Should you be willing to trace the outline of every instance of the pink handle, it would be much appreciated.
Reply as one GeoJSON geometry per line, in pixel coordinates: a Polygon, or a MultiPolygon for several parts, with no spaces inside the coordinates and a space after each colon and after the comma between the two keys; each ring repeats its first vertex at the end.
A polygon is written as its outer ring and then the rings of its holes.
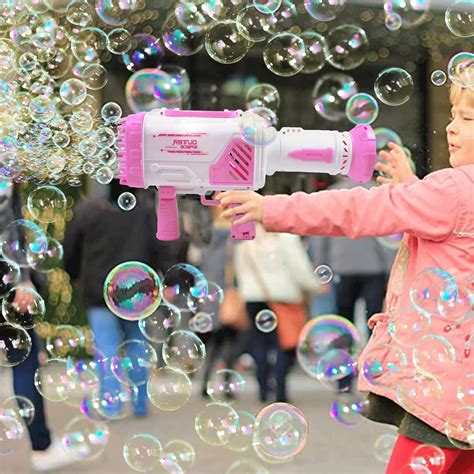
{"type": "Polygon", "coordinates": [[[295,150],[289,153],[288,156],[295,159],[299,160],[308,161],[319,161],[327,163],[331,163],[333,161],[333,157],[334,153],[333,149],[329,147],[324,149],[309,149],[307,148],[295,150]]]}
{"type": "Polygon", "coordinates": [[[178,210],[176,196],[176,188],[171,186],[162,186],[158,188],[159,198],[158,210],[157,229],[156,237],[160,240],[165,241],[177,240],[180,236],[178,214],[178,210]]]}
{"type": "MultiPolygon", "coordinates": [[[[238,219],[243,216],[240,214],[235,216],[232,220],[231,233],[232,239],[237,240],[253,240],[256,235],[256,223],[251,221],[243,224],[235,225],[232,223],[238,219]]],[[[240,204],[233,204],[228,207],[235,207],[240,204]]]]}

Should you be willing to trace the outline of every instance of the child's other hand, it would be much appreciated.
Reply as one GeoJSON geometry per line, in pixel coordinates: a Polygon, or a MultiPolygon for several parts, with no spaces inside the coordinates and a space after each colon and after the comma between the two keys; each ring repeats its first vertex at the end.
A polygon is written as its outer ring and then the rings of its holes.
{"type": "Polygon", "coordinates": [[[220,200],[220,206],[223,210],[222,217],[230,220],[237,215],[242,214],[242,216],[232,224],[237,225],[252,221],[260,223],[263,221],[263,196],[251,191],[227,191],[216,194],[215,199],[220,200]],[[233,204],[237,205],[234,207],[229,207],[233,204]]]}
{"type": "Polygon", "coordinates": [[[381,184],[389,183],[394,185],[402,183],[414,175],[414,174],[410,166],[410,159],[402,148],[397,144],[393,142],[389,142],[390,151],[380,151],[379,156],[387,163],[379,162],[376,163],[375,169],[387,175],[388,176],[381,176],[377,177],[377,182],[381,184]]]}

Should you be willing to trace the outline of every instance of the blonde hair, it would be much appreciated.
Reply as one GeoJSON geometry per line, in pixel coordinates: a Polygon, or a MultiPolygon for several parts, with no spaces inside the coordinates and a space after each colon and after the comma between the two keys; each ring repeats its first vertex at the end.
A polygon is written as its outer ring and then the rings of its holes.
{"type": "Polygon", "coordinates": [[[450,100],[453,105],[457,105],[462,102],[464,102],[470,107],[474,108],[474,64],[471,63],[466,69],[461,72],[460,77],[463,83],[469,84],[469,87],[463,87],[453,82],[451,86],[450,93],[450,100]]]}

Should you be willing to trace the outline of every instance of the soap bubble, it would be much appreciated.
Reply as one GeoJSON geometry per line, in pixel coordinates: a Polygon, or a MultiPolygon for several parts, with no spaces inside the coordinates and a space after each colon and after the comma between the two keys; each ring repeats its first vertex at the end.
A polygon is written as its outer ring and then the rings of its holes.
{"type": "Polygon", "coordinates": [[[188,2],[178,2],[174,10],[175,15],[176,19],[181,26],[190,32],[201,32],[206,28],[207,24],[207,20],[203,14],[199,11],[198,7],[194,3],[188,2]]]}
{"type": "Polygon", "coordinates": [[[15,263],[20,267],[25,268],[29,266],[27,258],[29,253],[34,253],[39,254],[44,253],[47,249],[47,238],[42,229],[37,225],[30,221],[23,219],[12,221],[5,229],[1,237],[0,248],[4,258],[15,263]]]}
{"type": "Polygon", "coordinates": [[[150,376],[147,385],[147,391],[148,397],[152,404],[158,408],[165,411],[173,411],[182,408],[190,399],[192,392],[192,384],[190,379],[184,372],[167,367],[162,367],[157,370],[153,371],[150,376]]]}
{"type": "Polygon", "coordinates": [[[98,158],[100,162],[100,164],[104,165],[107,167],[109,167],[114,164],[117,160],[117,153],[112,148],[106,147],[108,148],[103,148],[98,154],[98,158]]]}
{"type": "Polygon", "coordinates": [[[348,75],[340,73],[331,73],[323,76],[316,82],[312,94],[315,111],[322,117],[330,121],[339,121],[346,117],[346,106],[347,102],[352,96],[358,92],[358,88],[356,83],[352,77],[348,75]]]}
{"type": "Polygon", "coordinates": [[[325,52],[327,61],[333,66],[338,69],[345,70],[355,69],[363,63],[369,50],[369,43],[365,31],[361,28],[355,25],[341,25],[331,30],[328,35],[325,52]]]}
{"type": "Polygon", "coordinates": [[[208,293],[208,283],[203,273],[197,268],[189,264],[177,264],[169,268],[163,279],[163,300],[182,311],[189,311],[188,302],[190,298],[205,298],[208,293]]]}
{"type": "Polygon", "coordinates": [[[474,449],[474,407],[462,407],[450,412],[446,420],[445,431],[446,435],[455,448],[465,450],[474,449]],[[461,438],[464,442],[459,441],[461,438]]]}
{"type": "Polygon", "coordinates": [[[399,14],[393,13],[391,13],[386,15],[385,20],[385,24],[386,28],[390,31],[395,31],[399,30],[402,26],[402,19],[399,14]]]}
{"type": "Polygon", "coordinates": [[[343,10],[346,2],[346,0],[305,0],[304,5],[308,13],[314,18],[319,21],[329,21],[334,20],[339,13],[343,10]]]}
{"type": "Polygon", "coordinates": [[[43,321],[46,313],[46,309],[44,301],[40,294],[32,288],[20,285],[16,286],[5,295],[2,301],[2,315],[7,322],[13,325],[17,325],[27,329],[31,329],[38,323],[43,321]]]}
{"type": "Polygon", "coordinates": [[[99,183],[104,185],[108,184],[112,181],[113,177],[113,173],[111,169],[105,166],[101,166],[103,167],[98,168],[96,173],[95,178],[99,183]]]}
{"type": "Polygon", "coordinates": [[[440,403],[442,395],[442,387],[439,381],[435,378],[418,373],[416,373],[411,377],[406,377],[400,382],[397,388],[397,401],[403,408],[413,415],[418,417],[424,413],[430,413],[440,403]]]}
{"type": "Polygon", "coordinates": [[[20,364],[25,361],[31,351],[32,342],[30,337],[26,330],[21,327],[7,323],[0,323],[0,366],[7,367],[13,367],[20,364]]]}
{"type": "Polygon", "coordinates": [[[14,395],[16,396],[11,396],[4,400],[4,401],[0,408],[0,412],[2,412],[19,420],[23,420],[26,425],[30,425],[35,417],[35,406],[31,400],[23,396],[19,395],[18,396],[14,395]]]}
{"type": "Polygon", "coordinates": [[[347,377],[354,377],[356,374],[356,370],[357,364],[351,356],[345,350],[337,349],[331,349],[319,358],[316,368],[316,377],[323,385],[331,390],[337,387],[337,382],[347,377]]]}
{"type": "Polygon", "coordinates": [[[237,410],[238,420],[238,424],[235,431],[230,438],[229,442],[224,446],[228,449],[234,452],[243,452],[247,450],[252,446],[255,427],[255,416],[248,412],[243,410],[237,410]]]}
{"type": "Polygon", "coordinates": [[[300,334],[297,349],[297,355],[298,361],[305,372],[312,377],[316,378],[316,370],[318,362],[322,356],[332,349],[341,349],[347,351],[351,356],[355,356],[361,343],[360,338],[354,325],[346,319],[335,315],[323,315],[312,319],[306,323],[300,334]]]}
{"type": "Polygon", "coordinates": [[[245,38],[251,42],[262,42],[267,38],[269,26],[268,25],[268,15],[262,12],[254,5],[248,5],[239,12],[236,22],[240,34],[245,38]]]}
{"type": "Polygon", "coordinates": [[[330,414],[333,419],[342,425],[347,426],[355,426],[363,421],[363,415],[368,407],[368,402],[361,394],[347,393],[339,393],[331,405],[330,414]]]}
{"type": "Polygon", "coordinates": [[[170,108],[175,107],[180,108],[182,99],[179,89],[172,83],[171,78],[167,73],[158,69],[142,69],[130,76],[126,84],[126,97],[127,103],[134,113],[152,110],[163,107],[170,108]]]}
{"type": "Polygon", "coordinates": [[[295,75],[302,70],[305,64],[305,43],[299,36],[289,33],[281,33],[271,38],[266,45],[263,54],[265,64],[270,71],[279,76],[288,77],[295,75]]]}
{"type": "Polygon", "coordinates": [[[458,322],[470,314],[473,314],[474,308],[474,293],[467,288],[462,286],[458,286],[457,291],[453,292],[449,297],[442,298],[438,307],[439,312],[444,318],[448,318],[449,320],[458,322]]]}
{"type": "Polygon", "coordinates": [[[435,70],[431,75],[431,81],[434,85],[439,86],[441,86],[445,84],[447,80],[447,77],[445,72],[441,70],[435,70]]]}
{"type": "Polygon", "coordinates": [[[246,28],[242,25],[238,26],[236,22],[232,20],[226,20],[213,23],[210,27],[206,34],[205,41],[205,47],[210,57],[216,61],[223,64],[232,64],[237,62],[245,56],[252,43],[247,39],[248,33],[244,35],[246,28]]]}
{"type": "Polygon", "coordinates": [[[411,458],[411,463],[418,466],[422,466],[428,469],[430,474],[441,474],[446,461],[445,454],[442,449],[433,445],[423,444],[414,448],[411,458]]]}
{"type": "Polygon", "coordinates": [[[194,25],[189,25],[183,26],[173,13],[167,16],[162,26],[162,37],[166,48],[173,53],[179,56],[189,56],[195,54],[201,50],[204,46],[205,32],[205,28],[194,28],[194,25]]]}
{"type": "Polygon", "coordinates": [[[431,325],[431,318],[429,314],[415,310],[417,309],[409,308],[411,309],[398,311],[390,318],[388,330],[390,334],[399,344],[411,347],[424,336],[427,335],[431,325]]]}
{"type": "Polygon", "coordinates": [[[137,34],[133,36],[131,47],[122,57],[125,65],[128,70],[133,72],[142,69],[151,69],[160,67],[164,59],[164,52],[158,39],[152,35],[144,34],[137,34]]]}
{"type": "Polygon", "coordinates": [[[200,311],[188,321],[188,327],[191,331],[199,333],[207,333],[213,330],[213,320],[211,315],[202,311],[200,311]]]}
{"type": "Polygon", "coordinates": [[[163,451],[162,458],[168,460],[177,464],[185,471],[191,468],[194,464],[196,455],[195,450],[191,444],[185,441],[181,440],[172,440],[165,445],[163,451]]]}
{"type": "Polygon", "coordinates": [[[195,372],[203,365],[206,355],[206,348],[202,341],[193,332],[186,330],[176,330],[164,341],[162,348],[163,359],[167,366],[177,370],[181,370],[187,374],[195,372]]]}
{"type": "Polygon", "coordinates": [[[155,466],[160,464],[160,460],[162,452],[162,446],[159,440],[155,437],[149,434],[140,433],[133,436],[126,441],[123,448],[123,455],[125,460],[129,467],[138,472],[148,472],[153,470],[155,466]]]}
{"type": "Polygon", "coordinates": [[[194,313],[203,312],[202,319],[206,319],[205,314],[212,316],[217,314],[224,299],[224,290],[214,282],[209,281],[207,294],[203,296],[197,295],[196,297],[189,293],[187,305],[190,311],[194,313]]]}
{"type": "Polygon", "coordinates": [[[93,14],[93,7],[86,2],[78,0],[74,0],[68,4],[66,12],[66,17],[69,23],[78,26],[84,27],[88,25],[92,22],[93,14]]]}
{"type": "Polygon", "coordinates": [[[267,14],[267,23],[269,32],[274,35],[284,32],[288,32],[291,30],[298,30],[299,14],[295,3],[291,0],[282,0],[280,7],[273,14],[267,14]]]}
{"type": "Polygon", "coordinates": [[[175,330],[179,327],[181,320],[181,313],[178,308],[172,305],[161,303],[154,313],[147,317],[142,319],[139,319],[138,324],[139,329],[144,336],[149,340],[153,342],[161,343],[175,330]]]}
{"type": "Polygon", "coordinates": [[[376,441],[374,447],[375,451],[374,453],[377,460],[383,463],[387,463],[390,459],[397,436],[391,433],[387,433],[379,436],[376,441]]]}
{"type": "Polygon", "coordinates": [[[48,223],[56,221],[59,218],[63,217],[67,208],[67,202],[64,193],[59,189],[53,186],[40,186],[35,189],[29,194],[27,202],[28,210],[34,219],[44,223],[48,223]]]}
{"type": "Polygon", "coordinates": [[[253,6],[260,12],[266,15],[276,12],[280,7],[282,3],[282,0],[253,0],[253,6]]]}
{"type": "Polygon", "coordinates": [[[474,370],[473,372],[462,376],[458,382],[457,391],[457,398],[463,405],[468,406],[474,406],[474,370]]]}
{"type": "MultiPolygon", "coordinates": [[[[52,140],[54,144],[59,147],[63,148],[68,146],[70,142],[70,137],[67,133],[60,131],[54,133],[52,140]]],[[[66,166],[66,160],[59,154],[57,154],[50,158],[49,163],[51,163],[51,167],[59,172],[66,166]]]]}
{"type": "Polygon", "coordinates": [[[185,68],[178,65],[168,63],[168,64],[163,65],[160,69],[169,75],[170,79],[172,85],[178,88],[180,94],[183,98],[187,98],[189,94],[191,85],[189,76],[185,68]]]}
{"type": "Polygon", "coordinates": [[[136,205],[136,198],[132,193],[128,192],[123,192],[118,198],[117,203],[120,209],[124,211],[130,211],[134,209],[136,205]]]}
{"type": "Polygon", "coordinates": [[[412,0],[408,1],[404,0],[384,0],[384,8],[386,15],[398,15],[404,28],[413,28],[422,24],[428,19],[428,13],[430,5],[430,1],[426,0],[412,0]]]}
{"type": "Polygon", "coordinates": [[[119,104],[112,102],[108,102],[103,105],[101,112],[101,116],[104,121],[110,123],[117,123],[121,119],[122,115],[122,110],[119,104]]]}
{"type": "Polygon", "coordinates": [[[107,367],[109,363],[109,359],[100,351],[95,348],[91,359],[76,359],[75,357],[69,356],[66,360],[66,368],[67,374],[74,383],[82,387],[87,391],[99,387],[100,381],[107,373],[107,367]]]}
{"type": "Polygon", "coordinates": [[[145,264],[140,262],[131,261],[120,264],[110,271],[105,281],[103,290],[104,298],[108,308],[117,316],[123,319],[133,321],[144,318],[151,315],[158,307],[161,301],[161,283],[156,273],[152,268],[145,264]]]}
{"type": "Polygon", "coordinates": [[[90,461],[96,459],[101,455],[108,443],[109,435],[109,427],[104,423],[95,422],[80,416],[74,418],[64,426],[61,442],[64,449],[69,457],[76,461],[82,461],[86,460],[90,461]]]}
{"type": "Polygon", "coordinates": [[[259,311],[255,318],[255,325],[259,331],[265,333],[269,333],[275,330],[278,324],[278,320],[277,316],[273,311],[268,309],[263,310],[259,311]]]}
{"type": "Polygon", "coordinates": [[[71,51],[77,60],[89,63],[95,63],[99,61],[102,55],[107,49],[107,36],[102,29],[91,27],[86,27],[79,32],[73,35],[71,41],[71,51]]]}
{"type": "Polygon", "coordinates": [[[390,380],[390,377],[394,374],[398,374],[404,371],[407,365],[407,357],[404,351],[399,346],[388,344],[378,344],[374,346],[372,351],[364,357],[360,364],[360,372],[367,382],[372,385],[382,386],[387,385],[384,376],[388,375],[387,379],[390,380]]]}
{"type": "Polygon", "coordinates": [[[287,403],[273,403],[260,410],[256,417],[253,445],[257,454],[270,462],[286,462],[291,460],[302,451],[306,444],[308,433],[308,425],[303,413],[298,409],[292,405],[287,403]]]}
{"type": "Polygon", "coordinates": [[[449,7],[448,7],[445,13],[445,21],[448,28],[455,36],[462,37],[470,37],[474,36],[474,5],[468,1],[457,1],[449,7]]]}
{"type": "Polygon", "coordinates": [[[28,108],[30,116],[35,122],[49,122],[56,113],[56,108],[55,103],[50,97],[44,96],[40,96],[31,100],[28,108]]]}
{"type": "MultiPolygon", "coordinates": [[[[270,109],[263,107],[255,107],[241,114],[241,119],[239,123],[240,135],[243,141],[247,144],[256,147],[262,147],[268,145],[276,139],[278,134],[275,128],[278,120],[275,113],[270,109]]],[[[244,157],[251,154],[251,149],[247,149],[245,150],[241,150],[244,157]]],[[[242,159],[244,166],[246,165],[244,160],[242,159]]],[[[237,165],[242,164],[237,161],[237,165]]]]}
{"type": "Polygon", "coordinates": [[[456,358],[456,353],[454,348],[450,342],[444,337],[435,335],[426,335],[417,341],[413,349],[413,362],[417,370],[421,373],[436,377],[440,376],[444,376],[452,372],[455,366],[456,358]]]}
{"type": "Polygon", "coordinates": [[[212,446],[221,446],[227,444],[232,436],[235,432],[238,425],[238,414],[231,406],[223,403],[210,403],[199,411],[195,418],[195,430],[202,441],[212,446]]]}
{"type": "Polygon", "coordinates": [[[157,354],[154,348],[148,342],[135,339],[124,341],[119,345],[115,354],[111,359],[110,363],[112,373],[118,380],[127,385],[133,385],[140,386],[147,383],[149,375],[149,371],[155,367],[158,361],[157,354]]]}
{"type": "Polygon", "coordinates": [[[107,70],[103,65],[99,64],[91,64],[85,68],[83,80],[87,88],[91,90],[99,90],[105,87],[108,81],[107,70]]]}
{"type": "Polygon", "coordinates": [[[327,47],[325,38],[321,35],[308,29],[299,35],[304,42],[306,50],[306,54],[304,60],[304,66],[301,72],[305,74],[312,74],[319,71],[324,67],[326,59],[325,56],[325,47],[327,47]]]}
{"type": "Polygon", "coordinates": [[[137,0],[97,0],[95,10],[100,19],[106,24],[114,26],[125,24],[136,10],[138,6],[137,0]]]}
{"type": "Polygon", "coordinates": [[[64,358],[69,355],[72,355],[79,352],[85,345],[85,337],[80,328],[70,325],[60,325],[55,328],[53,333],[49,335],[46,341],[46,349],[53,357],[64,358]]]}
{"type": "Polygon", "coordinates": [[[413,80],[410,74],[406,70],[395,67],[387,68],[380,72],[376,79],[374,89],[377,97],[384,103],[391,106],[397,106],[405,103],[409,100],[414,88],[413,80]]]}
{"type": "Polygon", "coordinates": [[[34,384],[41,396],[47,400],[55,402],[61,401],[65,401],[67,397],[67,385],[74,383],[67,374],[67,364],[64,359],[54,358],[48,360],[36,370],[34,377],[34,384]]]}
{"type": "Polygon", "coordinates": [[[379,108],[377,101],[371,95],[364,93],[359,93],[352,96],[347,102],[346,107],[347,118],[354,124],[371,124],[378,118],[379,108]]]}
{"type": "Polygon", "coordinates": [[[19,442],[22,440],[25,433],[25,430],[21,422],[18,418],[9,414],[5,410],[0,410],[0,456],[12,455],[20,444],[19,442]]]}
{"type": "Polygon", "coordinates": [[[246,382],[243,376],[239,373],[233,370],[227,369],[223,369],[217,371],[212,375],[207,384],[207,393],[211,399],[215,402],[231,403],[240,397],[240,396],[245,390],[246,382]]]}
{"type": "Polygon", "coordinates": [[[15,262],[5,260],[0,258],[0,298],[2,298],[19,282],[21,274],[19,266],[15,262]]]}
{"type": "Polygon", "coordinates": [[[462,52],[453,56],[449,61],[447,70],[449,79],[455,84],[461,87],[466,88],[472,88],[474,84],[473,74],[468,73],[474,68],[474,54],[467,52],[462,52]]]}
{"type": "Polygon", "coordinates": [[[246,3],[244,0],[207,0],[202,3],[201,8],[204,13],[216,21],[223,20],[227,18],[231,18],[236,16],[241,9],[245,7],[246,3]]]}
{"type": "Polygon", "coordinates": [[[129,31],[123,28],[116,28],[109,32],[107,36],[107,48],[111,53],[119,55],[120,54],[124,54],[129,52],[133,45],[133,40],[132,36],[129,31]]]}
{"type": "Polygon", "coordinates": [[[61,86],[59,93],[62,100],[67,104],[73,106],[81,104],[84,100],[87,94],[87,89],[83,81],[75,78],[71,78],[64,81],[61,86]]]}
{"type": "Polygon", "coordinates": [[[248,90],[245,99],[246,105],[248,109],[256,107],[264,107],[275,111],[279,108],[280,104],[280,95],[276,87],[270,84],[265,83],[261,83],[253,86],[248,90]]]}
{"type": "Polygon", "coordinates": [[[326,284],[331,282],[333,278],[333,272],[331,268],[329,266],[325,265],[319,265],[315,268],[314,273],[315,275],[322,284],[326,284]]]}

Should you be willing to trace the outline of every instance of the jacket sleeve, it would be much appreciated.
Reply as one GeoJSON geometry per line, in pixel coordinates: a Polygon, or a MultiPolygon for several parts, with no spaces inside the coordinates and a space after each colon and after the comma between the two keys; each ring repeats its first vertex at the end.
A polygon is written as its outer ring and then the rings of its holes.
{"type": "Polygon", "coordinates": [[[280,195],[265,197],[263,203],[263,223],[266,230],[278,232],[286,232],[303,235],[315,235],[344,236],[354,239],[371,236],[382,236],[402,232],[429,240],[440,241],[448,237],[456,227],[459,211],[459,192],[452,174],[455,170],[449,169],[432,173],[422,180],[412,179],[400,185],[384,185],[367,189],[360,187],[339,190],[325,191],[309,194],[299,192],[290,196],[280,195]]]}

